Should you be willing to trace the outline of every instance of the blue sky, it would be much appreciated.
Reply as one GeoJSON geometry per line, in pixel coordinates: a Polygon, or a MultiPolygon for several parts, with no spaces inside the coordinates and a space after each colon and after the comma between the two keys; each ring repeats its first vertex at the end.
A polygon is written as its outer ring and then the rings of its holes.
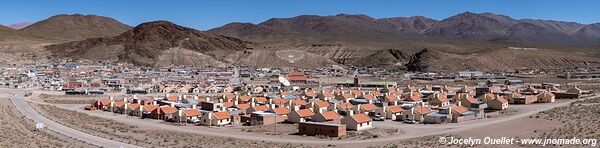
{"type": "Polygon", "coordinates": [[[111,17],[131,26],[144,22],[156,20],[168,20],[184,26],[204,30],[220,26],[230,22],[244,22],[259,23],[273,17],[289,17],[306,14],[319,15],[333,15],[341,13],[354,14],[365,14],[377,18],[420,15],[440,20],[453,15],[467,11],[479,13],[489,12],[507,15],[517,19],[528,18],[557,20],[577,22],[587,24],[600,22],[600,1],[588,0],[577,0],[573,1],[559,0],[393,0],[290,0],[217,0],[211,1],[203,0],[81,0],[13,0],[3,1],[0,7],[0,24],[7,25],[20,22],[35,22],[59,14],[93,14],[111,17]]]}

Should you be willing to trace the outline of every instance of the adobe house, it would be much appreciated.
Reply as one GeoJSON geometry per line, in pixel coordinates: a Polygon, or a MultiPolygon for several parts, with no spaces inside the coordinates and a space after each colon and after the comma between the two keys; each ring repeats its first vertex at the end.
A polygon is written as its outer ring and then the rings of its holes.
{"type": "Polygon", "coordinates": [[[293,111],[289,114],[288,115],[288,121],[291,122],[296,123],[310,121],[312,116],[316,115],[315,114],[312,110],[308,109],[300,109],[302,110],[293,111]]]}
{"type": "Polygon", "coordinates": [[[537,102],[542,103],[551,103],[555,102],[555,95],[552,93],[548,91],[546,91],[537,95],[537,102]]]}
{"type": "Polygon", "coordinates": [[[387,119],[394,120],[400,119],[399,118],[401,115],[402,117],[402,112],[404,112],[404,109],[400,107],[402,106],[396,105],[392,106],[383,106],[383,107],[378,109],[377,112],[378,115],[383,116],[387,119]]]}
{"type": "Polygon", "coordinates": [[[312,121],[317,122],[321,122],[334,123],[338,124],[341,123],[341,120],[343,117],[339,115],[336,111],[328,111],[326,112],[320,113],[312,117],[312,121]]]}
{"type": "Polygon", "coordinates": [[[200,119],[200,124],[210,126],[221,126],[226,125],[231,123],[231,116],[229,113],[225,112],[204,112],[206,113],[202,113],[202,115],[200,119]]]}
{"type": "Polygon", "coordinates": [[[159,119],[160,113],[160,108],[156,105],[146,105],[143,107],[142,118],[146,118],[159,119]]]}
{"type": "Polygon", "coordinates": [[[436,107],[446,106],[450,104],[449,100],[447,99],[446,94],[442,93],[434,93],[436,94],[429,96],[431,97],[429,103],[431,106],[436,107]]]}
{"type": "Polygon", "coordinates": [[[136,116],[141,117],[142,115],[143,110],[143,106],[141,104],[137,104],[136,103],[132,104],[129,104],[129,106],[127,112],[130,116],[136,116]]]}
{"type": "Polygon", "coordinates": [[[372,119],[368,116],[365,114],[360,114],[362,113],[356,114],[355,115],[353,111],[350,111],[348,115],[342,119],[342,124],[344,124],[346,125],[346,129],[349,130],[360,131],[372,128],[373,126],[372,119]]]}
{"type": "Polygon", "coordinates": [[[414,107],[409,110],[402,112],[402,119],[400,120],[413,120],[418,122],[422,122],[425,117],[426,116],[431,113],[432,113],[432,110],[426,107],[422,106],[418,106],[414,107]]]}
{"type": "Polygon", "coordinates": [[[487,110],[488,109],[495,110],[504,110],[508,109],[509,106],[509,102],[505,99],[503,97],[499,97],[496,99],[494,99],[487,102],[488,106],[487,110]]]}
{"type": "Polygon", "coordinates": [[[178,109],[174,107],[169,106],[167,107],[160,107],[160,116],[159,114],[160,118],[159,119],[165,120],[169,120],[173,118],[178,113],[178,109]]]}
{"type": "Polygon", "coordinates": [[[346,135],[346,125],[338,124],[323,123],[313,122],[300,122],[298,126],[298,134],[311,136],[320,135],[332,137],[342,137],[346,135]]]}

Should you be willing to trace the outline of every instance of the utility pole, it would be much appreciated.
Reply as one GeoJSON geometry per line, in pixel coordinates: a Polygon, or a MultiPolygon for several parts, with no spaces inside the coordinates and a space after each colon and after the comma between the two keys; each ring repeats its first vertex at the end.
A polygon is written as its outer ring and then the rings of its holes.
{"type": "Polygon", "coordinates": [[[274,127],[275,131],[274,134],[277,134],[277,123],[278,123],[277,119],[277,115],[275,112],[275,129],[274,127]]]}

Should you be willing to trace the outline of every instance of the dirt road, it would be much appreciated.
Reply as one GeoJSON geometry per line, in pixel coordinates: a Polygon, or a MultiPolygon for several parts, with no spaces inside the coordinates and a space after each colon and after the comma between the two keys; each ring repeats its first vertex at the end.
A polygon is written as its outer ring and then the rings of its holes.
{"type": "Polygon", "coordinates": [[[53,121],[48,119],[41,115],[30,106],[24,99],[22,94],[18,94],[10,92],[4,90],[0,90],[3,95],[12,95],[9,97],[15,106],[22,114],[28,118],[33,120],[38,123],[43,123],[49,129],[62,134],[66,136],[86,142],[95,145],[105,147],[119,147],[136,148],[139,146],[132,145],[111,140],[94,136],[66,127],[53,121]],[[17,94],[13,96],[12,94],[17,94]]]}

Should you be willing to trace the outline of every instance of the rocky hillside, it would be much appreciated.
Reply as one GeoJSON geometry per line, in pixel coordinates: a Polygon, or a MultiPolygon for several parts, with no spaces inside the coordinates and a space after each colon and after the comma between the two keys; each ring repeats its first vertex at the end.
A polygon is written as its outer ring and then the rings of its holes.
{"type": "Polygon", "coordinates": [[[92,15],[83,15],[79,14],[69,15],[61,14],[63,15],[57,15],[30,25],[20,30],[26,33],[54,40],[63,41],[68,41],[81,40],[91,38],[108,37],[118,35],[132,28],[114,19],[107,17],[92,15]]]}
{"type": "Polygon", "coordinates": [[[52,52],[54,56],[59,57],[77,58],[108,59],[130,62],[140,65],[152,66],[161,65],[166,66],[165,63],[181,64],[192,63],[188,66],[205,66],[200,64],[195,64],[195,58],[189,58],[188,61],[174,61],[180,59],[170,50],[177,50],[200,54],[194,57],[212,58],[232,53],[244,49],[248,43],[234,38],[216,35],[177,25],[166,21],[156,21],[141,24],[134,28],[117,36],[112,37],[96,38],[48,46],[46,48],[52,52]]]}

